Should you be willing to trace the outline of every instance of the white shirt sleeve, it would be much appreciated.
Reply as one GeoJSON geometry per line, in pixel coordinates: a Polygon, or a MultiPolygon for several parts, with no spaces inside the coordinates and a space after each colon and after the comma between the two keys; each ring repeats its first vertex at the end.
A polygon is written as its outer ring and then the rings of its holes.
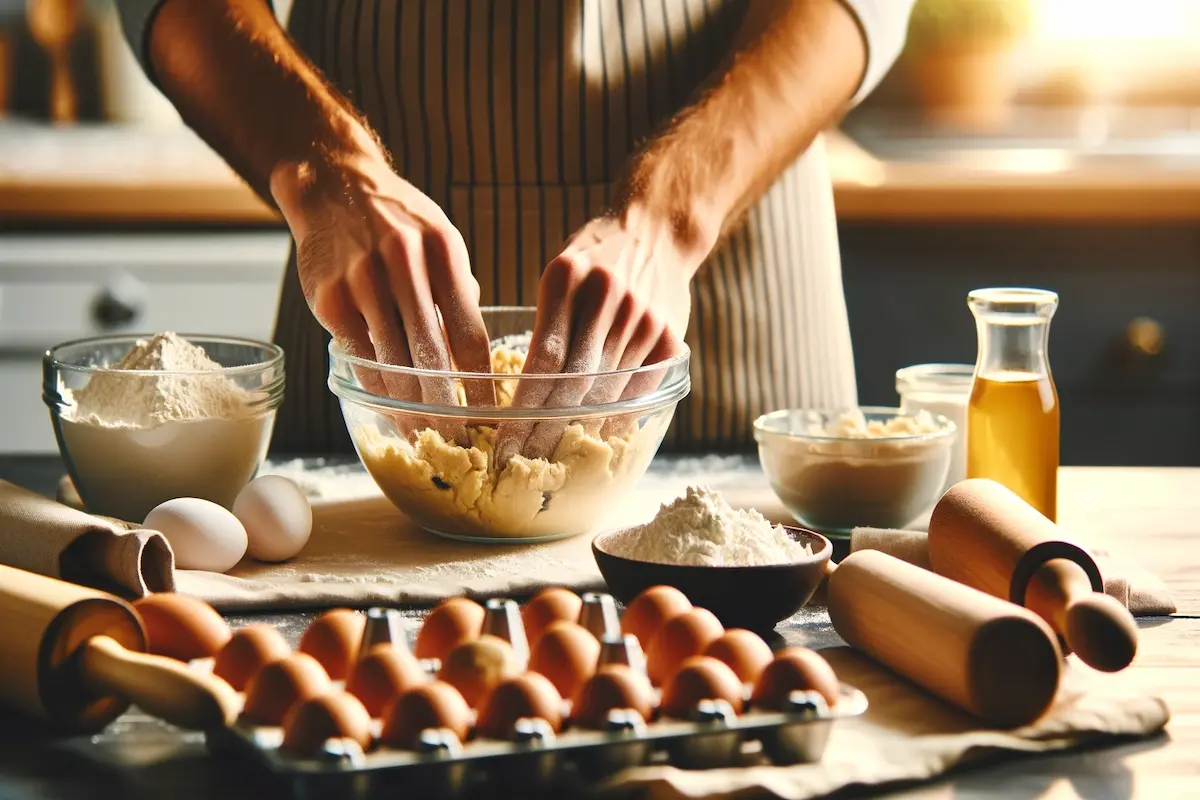
{"type": "Polygon", "coordinates": [[[874,90],[896,61],[905,44],[910,14],[917,0],[841,0],[856,17],[865,38],[867,50],[867,64],[863,79],[852,101],[855,105],[860,102],[874,90]]]}
{"type": "Polygon", "coordinates": [[[163,0],[116,0],[115,4],[125,37],[133,53],[147,75],[154,82],[154,76],[146,52],[146,39],[153,17],[163,0]]]}
{"type": "MultiPolygon", "coordinates": [[[[867,49],[867,64],[863,79],[852,101],[856,105],[875,88],[891,68],[904,46],[910,13],[917,0],[841,0],[855,16],[863,32],[867,49]]],[[[153,16],[163,0],[115,0],[127,41],[146,72],[153,80],[153,75],[145,53],[145,38],[153,16]]]]}

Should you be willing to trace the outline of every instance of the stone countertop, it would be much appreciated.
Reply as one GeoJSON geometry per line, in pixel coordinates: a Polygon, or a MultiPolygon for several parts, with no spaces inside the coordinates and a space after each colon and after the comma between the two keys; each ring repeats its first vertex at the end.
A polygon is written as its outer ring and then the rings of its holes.
{"type": "MultiPolygon", "coordinates": [[[[1093,525],[1101,543],[1128,543],[1128,532],[1137,530],[1138,559],[1167,579],[1181,610],[1175,617],[1142,619],[1139,659],[1127,673],[1137,685],[1168,700],[1174,715],[1166,736],[1121,746],[1057,755],[959,772],[936,783],[885,795],[910,798],[1027,797],[1075,797],[1120,799],[1187,797],[1200,791],[1195,755],[1200,749],[1200,562],[1195,546],[1200,536],[1200,469],[1108,469],[1066,468],[1063,473],[1072,501],[1069,515],[1074,522],[1093,525]]],[[[0,714],[0,798],[63,798],[67,800],[165,798],[184,800],[219,797],[228,800],[283,796],[281,789],[258,771],[209,757],[201,735],[184,733],[138,713],[130,711],[97,736],[52,739],[10,724],[0,714]]],[[[52,496],[63,468],[57,457],[0,456],[0,478],[52,496]]],[[[841,644],[822,608],[811,608],[779,626],[773,645],[802,644],[817,648],[841,644]]],[[[235,627],[257,620],[278,626],[294,644],[313,614],[293,612],[229,617],[235,627]]],[[[652,469],[672,469],[673,459],[661,457],[652,469]]],[[[757,468],[748,457],[745,468],[757,468]]]]}
{"type": "MultiPolygon", "coordinates": [[[[838,218],[847,222],[958,221],[1131,221],[1194,220],[1200,217],[1200,173],[1192,153],[1144,157],[1092,157],[1071,143],[1029,147],[1006,141],[1001,147],[957,150],[949,142],[935,147],[938,158],[910,158],[872,152],[836,130],[826,134],[838,218]]],[[[281,225],[276,212],[261,201],[214,152],[185,127],[152,128],[99,124],[56,129],[32,123],[0,122],[0,218],[25,224],[58,223],[99,225],[164,224],[281,225]]]]}

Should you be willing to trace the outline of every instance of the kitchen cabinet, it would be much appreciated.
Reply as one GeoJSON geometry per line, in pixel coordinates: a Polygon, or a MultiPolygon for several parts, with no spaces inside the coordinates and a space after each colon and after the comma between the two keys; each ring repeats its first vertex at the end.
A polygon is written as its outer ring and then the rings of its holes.
{"type": "Polygon", "coordinates": [[[986,286],[1033,286],[1057,290],[1061,301],[1050,331],[1050,361],[1059,392],[1062,414],[1061,460],[1066,465],[1200,465],[1200,232],[1189,224],[1035,225],[1024,224],[960,225],[929,223],[898,225],[842,223],[840,230],[845,281],[861,403],[895,405],[894,370],[923,362],[974,362],[976,345],[974,322],[964,300],[971,289],[986,286]]]}
{"type": "Polygon", "coordinates": [[[46,349],[60,342],[108,333],[174,330],[270,339],[290,237],[282,230],[228,232],[144,233],[74,233],[44,232],[0,235],[0,410],[0,453],[54,453],[57,449],[47,411],[41,400],[41,358],[46,349]]]}

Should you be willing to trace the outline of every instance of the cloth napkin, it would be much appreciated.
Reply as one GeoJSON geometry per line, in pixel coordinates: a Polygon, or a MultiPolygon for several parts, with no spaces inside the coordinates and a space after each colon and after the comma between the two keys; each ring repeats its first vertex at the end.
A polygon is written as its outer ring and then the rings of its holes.
{"type": "MultiPolygon", "coordinates": [[[[314,510],[314,532],[300,556],[282,564],[263,564],[247,559],[227,574],[173,570],[176,590],[199,597],[225,611],[339,605],[429,604],[456,594],[483,597],[530,594],[551,583],[584,591],[603,587],[586,536],[531,547],[499,544],[484,546],[446,541],[421,531],[387,503],[370,477],[360,469],[333,471],[282,464],[265,470],[294,479],[309,496],[314,510]]],[[[651,518],[660,503],[683,492],[690,480],[701,473],[736,506],[756,507],[776,522],[790,521],[764,482],[746,482],[744,474],[719,459],[701,459],[674,474],[647,474],[623,504],[612,524],[634,524],[651,518]]],[[[33,516],[54,529],[45,534],[0,540],[0,563],[22,566],[7,554],[41,549],[63,541],[59,549],[94,527],[119,532],[134,526],[73,511],[83,505],[69,479],[65,476],[57,489],[60,502],[73,508],[65,509],[32,493],[41,511],[33,516]]],[[[1177,608],[1163,580],[1123,556],[1119,561],[1093,548],[1107,591],[1140,616],[1172,614],[1177,608]]],[[[165,542],[159,536],[147,557],[134,541],[86,559],[97,581],[111,568],[115,582],[137,595],[157,580],[168,586],[173,571],[162,562],[165,542]],[[153,573],[148,582],[133,579],[139,574],[153,573]]],[[[928,570],[927,534],[918,521],[910,530],[858,528],[851,535],[851,551],[876,548],[928,570]]],[[[0,503],[0,530],[15,529],[0,503]]],[[[25,568],[49,574],[45,559],[25,568]]],[[[140,540],[153,537],[151,532],[135,531],[140,540]]]]}
{"type": "MultiPolygon", "coordinates": [[[[1156,575],[1124,557],[1118,560],[1104,550],[1090,549],[1104,580],[1105,592],[1123,603],[1134,616],[1161,616],[1175,613],[1176,605],[1165,583],[1156,575]]],[[[851,531],[850,552],[867,549],[879,550],[926,569],[931,569],[928,552],[927,532],[919,530],[904,530],[861,527],[851,531]]]]}
{"type": "Polygon", "coordinates": [[[581,536],[535,545],[475,544],[448,540],[426,533],[404,517],[382,495],[365,498],[314,504],[314,531],[306,547],[293,561],[267,565],[246,559],[227,574],[184,570],[176,570],[177,590],[203,599],[223,611],[293,607],[364,606],[387,604],[431,605],[449,596],[462,595],[478,598],[528,595],[548,585],[568,586],[579,591],[601,589],[604,585],[590,550],[590,536],[581,536]]]}
{"type": "MultiPolygon", "coordinates": [[[[383,605],[431,605],[449,596],[462,595],[478,598],[529,595],[549,585],[565,586],[581,592],[604,588],[587,535],[534,545],[478,544],[447,540],[425,532],[396,510],[365,473],[356,472],[325,479],[318,488],[301,483],[309,491],[314,521],[313,533],[303,551],[291,561],[275,564],[261,563],[247,557],[227,574],[174,569],[175,590],[199,598],[224,611],[383,605]]],[[[652,517],[672,482],[651,481],[631,493],[611,524],[633,524],[652,517]]],[[[45,503],[70,513],[68,523],[77,531],[95,517],[45,499],[45,503]]],[[[59,484],[59,499],[73,505],[80,501],[67,479],[59,484]]]]}
{"type": "Polygon", "coordinates": [[[173,553],[165,538],[159,532],[137,529],[120,521],[85,513],[5,481],[0,481],[0,563],[17,568],[126,596],[141,597],[152,592],[171,591],[176,588],[173,553]]]}
{"type": "Polygon", "coordinates": [[[1068,669],[1055,704],[1043,718],[1028,726],[1008,731],[981,728],[979,721],[934,697],[848,647],[821,650],[841,679],[865,692],[870,706],[865,716],[835,722],[823,758],[817,763],[785,767],[772,766],[762,761],[732,768],[688,772],[670,767],[649,767],[625,771],[614,777],[606,788],[645,790],[653,800],[767,796],[797,800],[821,797],[848,787],[871,787],[931,779],[959,765],[1006,759],[1149,736],[1161,731],[1169,720],[1169,709],[1161,699],[1129,692],[1119,675],[1104,675],[1074,664],[1068,669]]]}

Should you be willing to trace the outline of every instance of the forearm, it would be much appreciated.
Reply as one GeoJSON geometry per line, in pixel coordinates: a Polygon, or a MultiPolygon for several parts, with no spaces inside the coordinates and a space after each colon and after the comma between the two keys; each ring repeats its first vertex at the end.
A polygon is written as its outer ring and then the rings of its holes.
{"type": "Polygon", "coordinates": [[[867,49],[853,15],[837,0],[750,0],[733,52],[703,95],[639,152],[631,163],[618,199],[618,209],[637,208],[639,212],[669,222],[682,248],[708,251],[721,233],[771,184],[784,167],[806,150],[820,130],[845,109],[864,73],[867,49]]]}
{"type": "Polygon", "coordinates": [[[146,56],[161,89],[180,111],[182,118],[268,202],[270,177],[277,164],[327,162],[362,153],[382,157],[382,148],[348,103],[333,91],[294,46],[280,27],[265,0],[166,0],[155,16],[146,41],[146,56]]]}

